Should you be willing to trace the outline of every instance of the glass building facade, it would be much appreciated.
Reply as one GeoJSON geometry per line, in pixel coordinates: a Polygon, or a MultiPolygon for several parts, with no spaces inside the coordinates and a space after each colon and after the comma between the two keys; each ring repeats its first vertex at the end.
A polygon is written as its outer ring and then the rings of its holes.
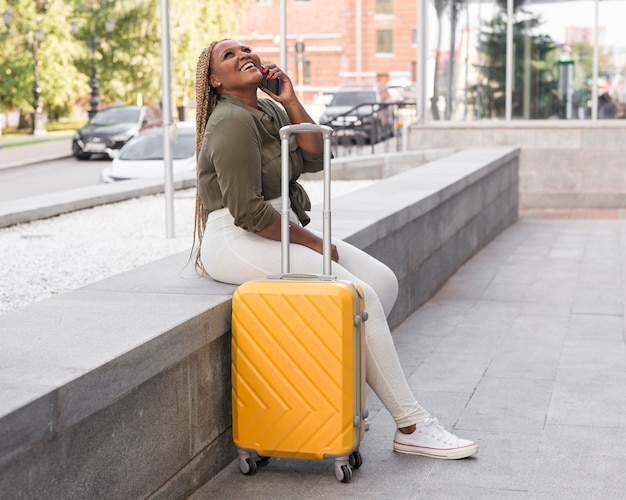
{"type": "Polygon", "coordinates": [[[626,118],[626,89],[624,85],[626,74],[626,0],[589,0],[556,2],[541,0],[428,0],[421,8],[426,10],[425,23],[418,18],[418,54],[427,62],[422,71],[421,93],[423,97],[422,116],[427,120],[601,120],[626,118]],[[420,49],[420,29],[424,34],[420,49]]]}

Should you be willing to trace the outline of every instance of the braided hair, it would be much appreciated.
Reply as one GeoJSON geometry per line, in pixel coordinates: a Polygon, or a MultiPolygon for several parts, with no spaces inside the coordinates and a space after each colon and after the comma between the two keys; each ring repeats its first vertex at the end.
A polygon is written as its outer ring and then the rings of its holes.
{"type": "Polygon", "coordinates": [[[211,56],[214,46],[224,40],[213,42],[201,52],[197,63],[196,80],[196,195],[195,216],[192,247],[190,257],[194,262],[194,266],[197,273],[203,275],[207,274],[201,259],[201,246],[208,214],[202,203],[199,193],[199,178],[198,159],[203,143],[207,121],[215,108],[219,99],[219,95],[214,87],[210,86],[211,56]]]}

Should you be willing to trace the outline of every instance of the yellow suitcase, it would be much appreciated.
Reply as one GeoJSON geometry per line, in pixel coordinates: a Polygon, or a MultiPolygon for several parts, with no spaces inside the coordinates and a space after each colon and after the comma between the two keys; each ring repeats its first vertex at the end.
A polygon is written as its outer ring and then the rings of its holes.
{"type": "MultiPolygon", "coordinates": [[[[282,274],[242,284],[233,294],[232,337],[232,390],[233,438],[239,452],[239,466],[244,474],[251,475],[257,471],[256,455],[262,460],[272,457],[315,459],[333,458],[336,478],[343,482],[350,482],[353,468],[359,468],[362,462],[359,446],[364,433],[365,403],[365,365],[364,322],[366,318],[362,290],[355,283],[339,280],[331,274],[330,249],[330,193],[325,189],[324,204],[324,269],[321,275],[301,275],[289,273],[289,227],[282,227],[282,274]]],[[[287,141],[290,134],[314,131],[323,132],[325,147],[325,187],[330,184],[330,139],[332,129],[311,124],[300,124],[281,128],[283,180],[288,166],[287,141]]],[[[288,197],[283,196],[282,222],[288,222],[288,197]]]]}

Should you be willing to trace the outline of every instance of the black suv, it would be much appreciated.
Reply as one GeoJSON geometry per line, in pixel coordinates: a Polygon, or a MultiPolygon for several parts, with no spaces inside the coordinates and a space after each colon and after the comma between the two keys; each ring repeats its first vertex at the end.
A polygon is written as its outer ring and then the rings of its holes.
{"type": "Polygon", "coordinates": [[[112,159],[122,146],[142,130],[153,126],[162,125],[162,116],[159,109],[151,106],[112,106],[98,111],[89,121],[86,126],[76,131],[73,138],[72,147],[73,155],[80,159],[89,159],[92,154],[106,154],[112,159]]]}
{"type": "Polygon", "coordinates": [[[373,86],[371,87],[343,87],[335,92],[332,99],[319,119],[320,124],[332,127],[341,144],[345,143],[344,139],[352,140],[357,143],[365,142],[371,144],[375,144],[394,135],[394,112],[387,89],[383,86],[373,86]]]}

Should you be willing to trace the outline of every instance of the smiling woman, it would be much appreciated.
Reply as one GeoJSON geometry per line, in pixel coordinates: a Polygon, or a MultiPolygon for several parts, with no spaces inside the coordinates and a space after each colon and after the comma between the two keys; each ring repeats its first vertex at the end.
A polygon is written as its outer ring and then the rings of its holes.
{"type": "MultiPolygon", "coordinates": [[[[385,264],[359,249],[341,240],[331,241],[325,253],[321,235],[306,228],[309,221],[310,200],[304,188],[298,181],[302,173],[321,171],[324,165],[322,136],[314,127],[305,127],[308,132],[290,136],[287,145],[289,210],[281,211],[281,128],[289,124],[314,123],[298,99],[289,76],[274,64],[261,65],[260,57],[249,48],[232,39],[211,43],[200,55],[196,72],[197,186],[194,248],[191,256],[198,272],[219,281],[238,285],[281,272],[281,228],[283,215],[288,218],[290,266],[293,273],[318,273],[322,267],[322,252],[331,257],[333,277],[359,285],[369,315],[366,331],[366,380],[393,417],[397,427],[393,447],[398,452],[440,458],[463,458],[476,454],[479,447],[472,441],[459,438],[442,428],[416,400],[405,378],[396,353],[387,318],[396,300],[399,288],[397,278],[385,264]],[[258,89],[264,74],[271,80],[281,77],[282,87],[279,96],[262,87],[271,99],[257,99],[258,89]]],[[[297,428],[309,441],[319,426],[315,424],[309,428],[303,425],[297,428]]],[[[314,322],[319,318],[313,317],[306,320],[314,322]]]]}

